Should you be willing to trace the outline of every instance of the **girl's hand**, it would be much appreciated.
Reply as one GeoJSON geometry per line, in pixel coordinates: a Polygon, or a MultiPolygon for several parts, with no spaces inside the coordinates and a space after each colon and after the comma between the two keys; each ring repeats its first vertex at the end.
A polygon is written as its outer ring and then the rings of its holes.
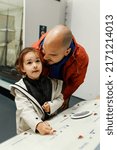
{"type": "Polygon", "coordinates": [[[50,106],[48,102],[45,102],[42,107],[43,108],[45,112],[50,112],[50,106]]]}
{"type": "Polygon", "coordinates": [[[41,135],[45,135],[50,134],[50,135],[54,133],[55,132],[57,131],[53,129],[52,128],[49,123],[45,121],[46,122],[40,122],[37,126],[36,128],[41,135]]]}

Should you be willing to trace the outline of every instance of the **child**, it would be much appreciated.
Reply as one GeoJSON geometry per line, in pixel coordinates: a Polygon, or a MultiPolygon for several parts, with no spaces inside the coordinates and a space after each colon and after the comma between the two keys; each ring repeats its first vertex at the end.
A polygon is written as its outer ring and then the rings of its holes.
{"type": "Polygon", "coordinates": [[[21,79],[13,85],[11,85],[11,92],[15,97],[15,101],[17,109],[16,114],[17,132],[18,134],[31,128],[34,132],[38,132],[43,135],[46,134],[53,134],[54,131],[50,125],[44,120],[46,119],[54,113],[62,106],[63,102],[63,95],[61,94],[62,88],[62,82],[61,80],[51,79],[47,77],[41,75],[42,69],[42,64],[39,57],[38,51],[33,48],[29,47],[27,47],[21,51],[18,58],[16,62],[16,67],[19,72],[23,75],[22,79],[21,79]]]}

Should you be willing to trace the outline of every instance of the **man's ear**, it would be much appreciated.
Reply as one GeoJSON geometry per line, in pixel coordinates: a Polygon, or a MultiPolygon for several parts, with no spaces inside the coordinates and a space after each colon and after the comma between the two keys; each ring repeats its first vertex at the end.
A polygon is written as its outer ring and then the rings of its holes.
{"type": "Polygon", "coordinates": [[[65,52],[65,56],[66,56],[70,53],[71,49],[72,48],[68,48],[65,52]]]}

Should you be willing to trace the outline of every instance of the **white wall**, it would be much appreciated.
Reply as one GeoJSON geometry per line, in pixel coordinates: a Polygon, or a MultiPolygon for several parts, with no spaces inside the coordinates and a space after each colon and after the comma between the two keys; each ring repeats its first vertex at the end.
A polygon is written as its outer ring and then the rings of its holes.
{"type": "Polygon", "coordinates": [[[88,71],[86,76],[85,81],[80,87],[73,95],[74,95],[81,98],[88,99],[92,99],[100,95],[100,23],[100,16],[99,18],[100,12],[100,7],[99,0],[69,0],[68,3],[69,1],[68,5],[70,4],[69,8],[70,7],[71,9],[71,2],[72,4],[71,14],[69,11],[68,14],[67,14],[70,21],[66,21],[66,23],[71,29],[74,35],[79,43],[84,46],[89,56],[89,64],[88,71]]]}
{"type": "Polygon", "coordinates": [[[24,12],[25,10],[25,15],[24,32],[25,37],[24,40],[24,46],[30,46],[35,42],[38,40],[39,34],[39,25],[46,25],[48,30],[55,26],[56,25],[61,23],[64,24],[65,14],[65,4],[66,4],[65,0],[61,0],[60,2],[53,0],[25,0],[25,6],[24,12]]]}

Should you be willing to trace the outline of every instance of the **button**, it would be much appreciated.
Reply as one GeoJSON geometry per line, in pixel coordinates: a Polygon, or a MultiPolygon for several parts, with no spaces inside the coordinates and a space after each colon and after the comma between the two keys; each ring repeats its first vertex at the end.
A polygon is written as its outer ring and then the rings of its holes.
{"type": "Polygon", "coordinates": [[[82,139],[83,137],[83,135],[79,135],[78,139],[82,139]]]}

